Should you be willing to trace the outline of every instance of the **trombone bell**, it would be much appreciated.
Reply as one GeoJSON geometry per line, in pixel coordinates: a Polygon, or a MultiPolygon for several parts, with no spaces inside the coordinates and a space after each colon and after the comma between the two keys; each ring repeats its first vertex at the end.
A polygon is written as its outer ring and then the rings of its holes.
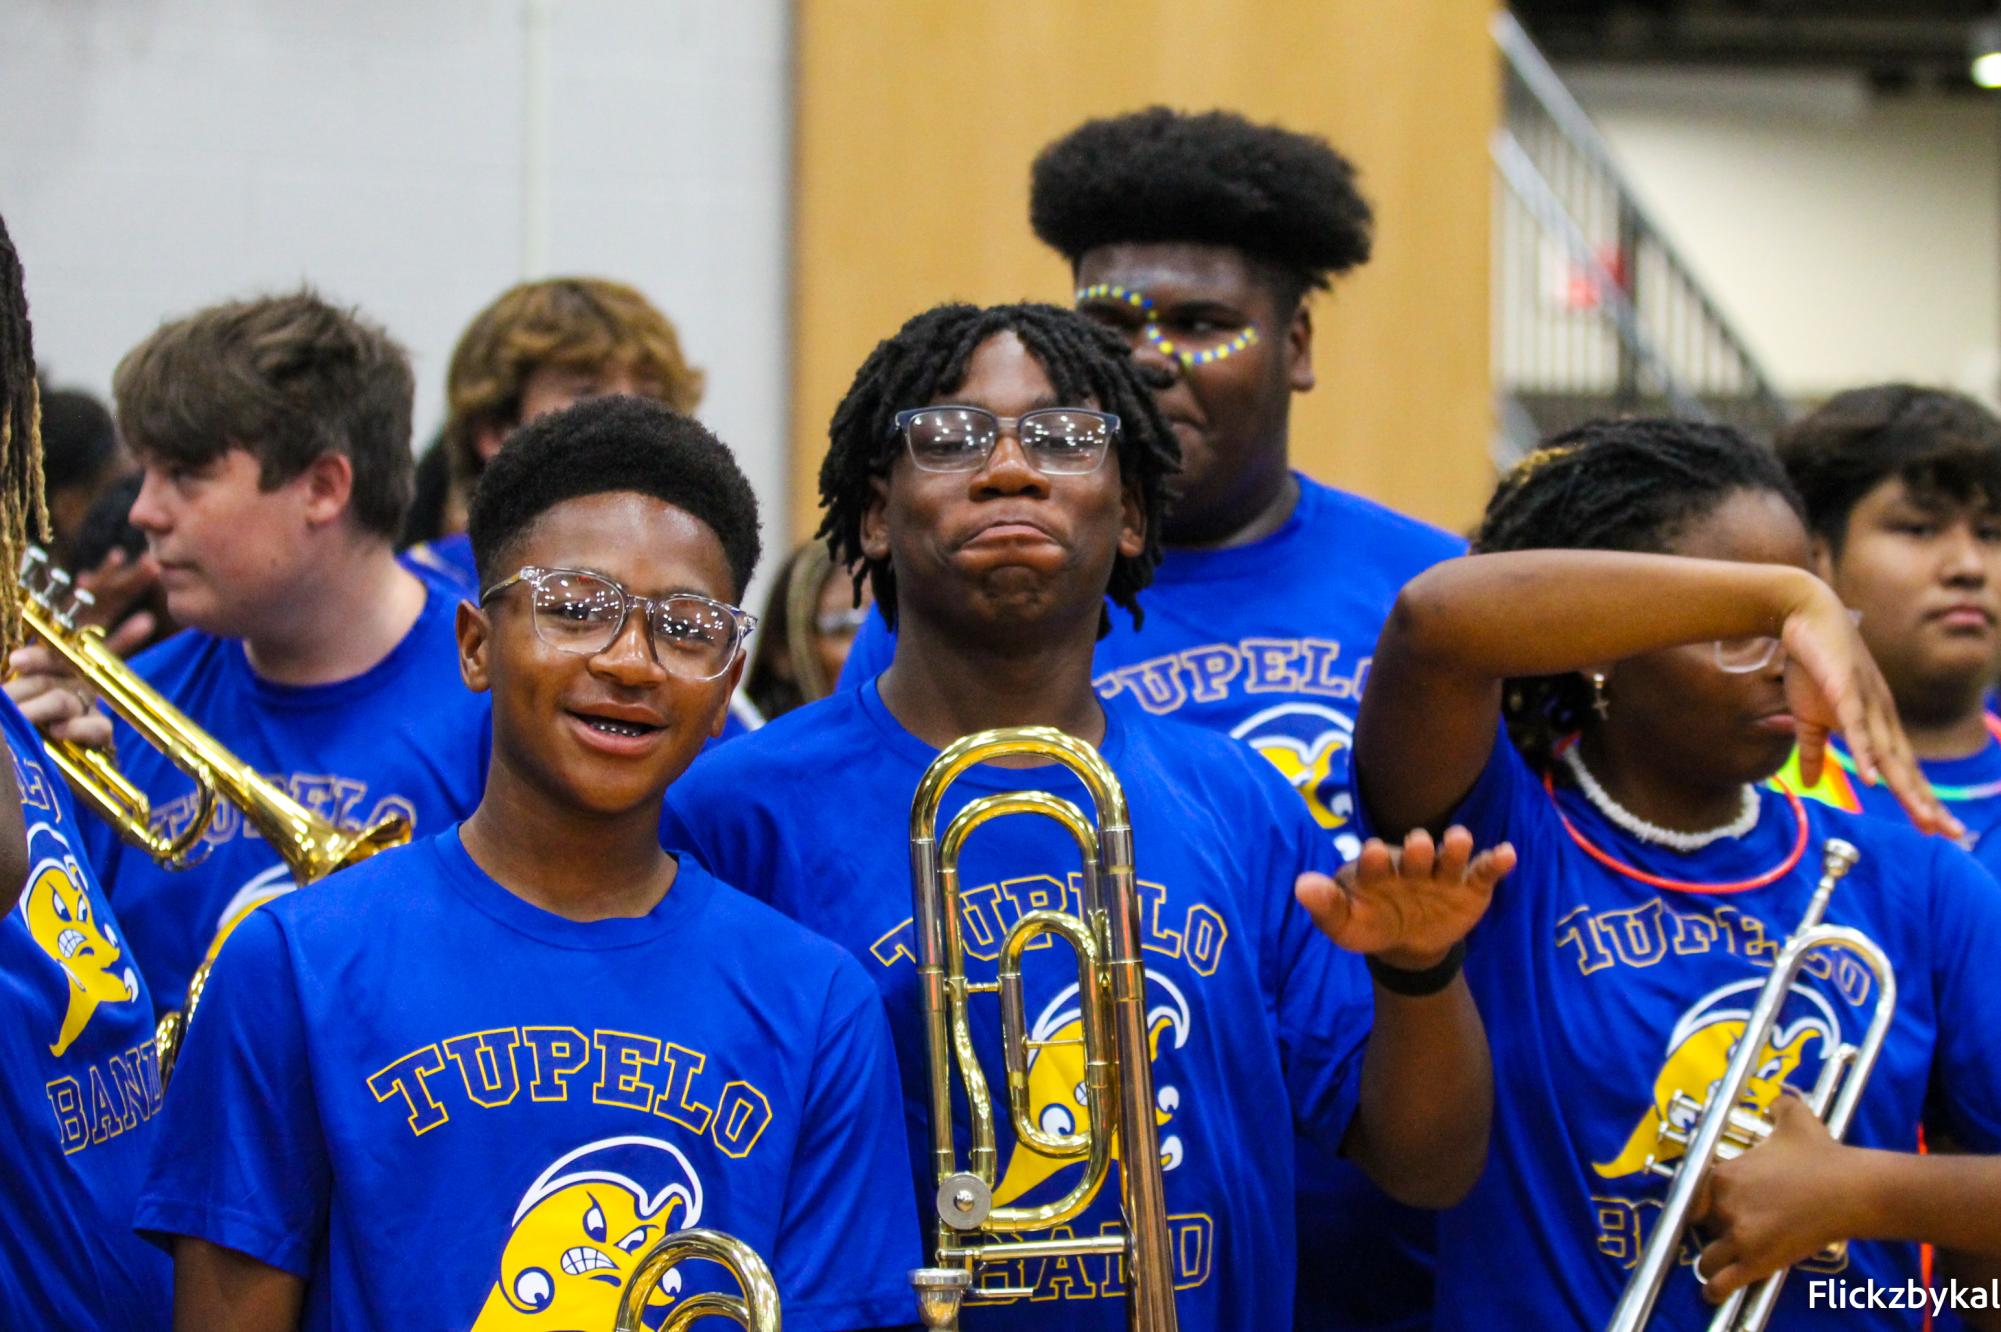
{"type": "Polygon", "coordinates": [[[646,1307],[669,1274],[682,1263],[694,1258],[715,1263],[729,1272],[739,1286],[740,1297],[708,1293],[695,1295],[671,1308],[658,1332],[681,1332],[707,1317],[727,1318],[749,1332],[781,1332],[780,1300],[775,1282],[765,1261],[742,1240],[715,1230],[696,1228],[669,1233],[656,1243],[636,1265],[618,1306],[613,1332],[641,1332],[646,1307]]]}

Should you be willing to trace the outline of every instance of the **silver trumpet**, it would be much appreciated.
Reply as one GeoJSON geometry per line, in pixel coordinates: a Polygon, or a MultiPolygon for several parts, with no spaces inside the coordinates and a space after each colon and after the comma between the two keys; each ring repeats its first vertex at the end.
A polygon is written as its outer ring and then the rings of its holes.
{"type": "MultiPolygon", "coordinates": [[[[931,1255],[934,1265],[911,1272],[924,1329],[957,1332],[961,1306],[981,1265],[1057,1255],[1114,1254],[1124,1261],[1129,1332],[1176,1332],[1172,1267],[1156,1121],[1130,823],[1117,777],[1091,746],[1053,728],[1021,726],[965,736],[942,752],[919,782],[911,813],[911,856],[919,977],[924,1006],[937,1221],[931,1255]],[[1083,860],[1082,916],[1042,909],[1025,913],[1003,938],[996,981],[967,980],[958,904],[958,860],[966,837],[984,823],[1014,813],[1051,817],[1072,835],[1083,860]],[[1027,1085],[1031,1041],[1022,985],[1022,951],[1045,933],[1061,937],[1076,953],[1086,1072],[1083,1089],[1090,1127],[1073,1135],[1048,1133],[1035,1122],[1027,1085]],[[1010,1116],[1016,1137],[1047,1157],[1084,1162],[1081,1177],[1064,1197],[1039,1206],[996,1206],[995,1102],[972,1043],[968,999],[985,992],[999,996],[1010,1116]],[[979,763],[1006,756],[1031,756],[1066,767],[1089,790],[1099,820],[1095,826],[1071,801],[1038,790],[987,795],[967,803],[939,837],[936,826],[944,792],[957,777],[979,763]],[[1119,1146],[1124,1232],[1084,1236],[1015,1238],[1068,1223],[1088,1207],[1108,1175],[1114,1136],[1119,1146]],[[960,1167],[951,1112],[955,1069],[972,1117],[969,1160],[960,1167]]],[[[1004,1297],[1031,1293],[1012,1289],[983,1292],[1004,1297]]]]}
{"type": "MultiPolygon", "coordinates": [[[[1660,1141],[1681,1144],[1685,1151],[1676,1166],[1652,1160],[1647,1168],[1672,1180],[1659,1217],[1609,1323],[1606,1332],[1636,1332],[1646,1324],[1669,1273],[1676,1265],[1695,1198],[1712,1168],[1755,1147],[1773,1131],[1771,1117],[1738,1103],[1774,1031],[1795,979],[1813,953],[1844,950],[1859,959],[1876,977],[1876,1003],[1861,1044],[1843,1043],[1828,1056],[1807,1102],[1837,1141],[1844,1137],[1894,1016],[1897,984],[1889,959],[1877,944],[1853,928],[1821,924],[1831,893],[1860,857],[1854,845],[1833,837],[1825,843],[1822,875],[1800,923],[1780,950],[1722,1079],[1711,1087],[1706,1103],[1677,1092],[1673,1106],[1694,1116],[1692,1129],[1677,1129],[1668,1115],[1660,1131],[1660,1141]]],[[[1710,1332],[1759,1332],[1767,1326],[1789,1271],[1783,1269],[1755,1285],[1735,1293],[1712,1318],[1710,1332]]],[[[1843,1241],[1822,1255],[1835,1260],[1846,1247],[1843,1241]]]]}

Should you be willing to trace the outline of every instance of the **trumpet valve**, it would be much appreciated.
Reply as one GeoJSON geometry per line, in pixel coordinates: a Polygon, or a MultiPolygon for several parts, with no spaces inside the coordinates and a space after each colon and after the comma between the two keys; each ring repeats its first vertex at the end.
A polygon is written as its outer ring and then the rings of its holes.
{"type": "MultiPolygon", "coordinates": [[[[1716,1149],[1717,1160],[1733,1159],[1765,1139],[1772,1131],[1772,1122],[1766,1115],[1754,1109],[1738,1106],[1730,1111],[1716,1149]]],[[[1685,1093],[1677,1092],[1670,1100],[1669,1111],[1657,1133],[1657,1142],[1687,1149],[1694,1135],[1693,1126],[1699,1123],[1708,1107],[1685,1093]]],[[[1672,1168],[1650,1159],[1647,1168],[1657,1174],[1672,1175],[1672,1168]]]]}
{"type": "Polygon", "coordinates": [[[946,1226],[956,1231],[967,1232],[978,1229],[986,1220],[993,1207],[991,1189],[983,1179],[969,1172],[960,1172],[941,1179],[936,1196],[936,1208],[940,1218],[946,1226]]]}

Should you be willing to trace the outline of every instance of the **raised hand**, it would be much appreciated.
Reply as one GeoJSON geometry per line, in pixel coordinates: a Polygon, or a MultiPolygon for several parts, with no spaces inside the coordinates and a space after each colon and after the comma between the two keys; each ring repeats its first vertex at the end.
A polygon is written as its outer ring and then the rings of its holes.
{"type": "Polygon", "coordinates": [[[1484,915],[1497,882],[1514,868],[1517,854],[1507,842],[1474,854],[1472,834],[1454,825],[1437,848],[1423,828],[1409,832],[1399,853],[1379,839],[1370,839],[1359,856],[1332,878],[1315,872],[1300,876],[1294,892],[1324,934],[1345,950],[1371,956],[1400,969],[1420,971],[1434,966],[1484,915]]]}
{"type": "Polygon", "coordinates": [[[1888,785],[1919,829],[1952,837],[1962,836],[1965,828],[1939,802],[1923,776],[1897,714],[1890,688],[1863,642],[1853,620],[1831,590],[1820,584],[1817,593],[1787,615],[1780,635],[1787,653],[1786,695],[1796,721],[1802,779],[1811,784],[1820,780],[1830,732],[1841,732],[1863,781],[1888,785]]]}

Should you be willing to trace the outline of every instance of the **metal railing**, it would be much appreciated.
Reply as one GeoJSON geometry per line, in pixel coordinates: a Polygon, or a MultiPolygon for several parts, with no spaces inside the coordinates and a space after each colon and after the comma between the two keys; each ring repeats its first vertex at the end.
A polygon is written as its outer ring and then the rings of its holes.
{"type": "Polygon", "coordinates": [[[1496,461],[1506,466],[1536,441],[1596,415],[1667,414],[1727,422],[1758,438],[1768,437],[1790,414],[1754,357],[1675,250],[1647,218],[1595,126],[1513,16],[1503,10],[1493,18],[1492,33],[1504,59],[1504,111],[1490,148],[1496,172],[1493,289],[1494,373],[1503,406],[1496,461]]]}

